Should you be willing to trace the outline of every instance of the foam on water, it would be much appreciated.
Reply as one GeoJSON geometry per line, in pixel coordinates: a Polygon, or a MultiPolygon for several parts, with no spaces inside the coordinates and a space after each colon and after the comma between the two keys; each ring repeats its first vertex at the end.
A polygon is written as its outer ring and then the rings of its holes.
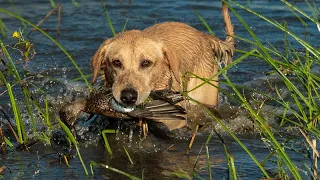
{"type": "MultiPolygon", "coordinates": [[[[84,83],[63,79],[54,79],[40,76],[31,83],[38,85],[40,89],[46,88],[49,92],[46,96],[36,89],[31,93],[42,105],[47,98],[48,100],[51,114],[50,121],[55,122],[54,117],[64,103],[73,101],[77,98],[82,98],[88,95],[88,89],[84,83]]],[[[229,97],[220,93],[220,103],[218,107],[213,110],[214,115],[220,119],[224,124],[228,128],[235,134],[252,133],[256,133],[258,132],[244,105],[235,101],[229,97]]],[[[204,126],[199,131],[199,135],[207,135],[213,129],[222,134],[226,134],[226,132],[222,126],[215,121],[199,106],[193,106],[188,112],[189,126],[190,130],[176,130],[177,138],[190,137],[195,126],[195,124],[200,124],[204,126]]],[[[272,126],[277,124],[278,118],[284,111],[281,107],[275,106],[265,101],[262,107],[261,105],[266,97],[260,93],[249,90],[243,89],[243,94],[251,106],[262,115],[267,122],[272,126]]],[[[109,124],[107,118],[101,117],[91,125],[82,126],[89,116],[83,112],[79,118],[79,124],[76,128],[79,138],[84,140],[91,145],[90,140],[97,142],[97,138],[95,136],[99,133],[96,129],[106,128],[109,124]],[[95,127],[101,122],[103,122],[99,128],[95,127]],[[94,126],[94,128],[89,128],[89,126],[94,126]]],[[[266,93],[270,92],[271,87],[267,87],[267,84],[277,85],[281,94],[284,99],[290,98],[290,94],[283,84],[280,78],[276,76],[266,76],[264,77],[256,78],[243,84],[244,87],[258,91],[262,91],[266,93]]],[[[128,128],[125,123],[118,121],[115,127],[118,130],[125,130],[130,140],[127,142],[132,141],[132,134],[139,134],[139,132],[134,131],[131,124],[128,128]]],[[[30,134],[32,134],[31,129],[31,120],[24,107],[23,109],[24,102],[20,101],[18,106],[22,107],[22,117],[30,134]]],[[[33,113],[36,118],[36,122],[44,122],[37,109],[33,109],[33,113]]],[[[43,125],[37,123],[37,128],[44,129],[43,125]]],[[[9,113],[10,109],[10,105],[7,110],[9,113]]],[[[119,140],[118,134],[115,139],[119,140]]]]}

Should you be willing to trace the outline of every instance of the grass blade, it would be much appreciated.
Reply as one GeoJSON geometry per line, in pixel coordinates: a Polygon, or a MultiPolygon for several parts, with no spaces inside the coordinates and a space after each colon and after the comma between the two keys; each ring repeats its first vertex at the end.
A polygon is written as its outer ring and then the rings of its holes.
{"type": "Polygon", "coordinates": [[[66,49],[64,49],[60,43],[55,40],[55,39],[35,25],[27,20],[23,18],[18,15],[14,14],[9,11],[6,10],[2,8],[0,8],[0,12],[2,12],[18,19],[30,25],[34,28],[38,30],[40,32],[47,37],[63,51],[76,68],[87,85],[90,90],[92,89],[91,84],[87,79],[80,68],[69,53],[68,53],[66,49]]]}
{"type": "Polygon", "coordinates": [[[214,33],[211,28],[208,24],[204,19],[198,12],[194,11],[194,12],[198,17],[203,24],[204,24],[206,28],[209,32],[210,35],[215,36],[214,33]]]}
{"type": "Polygon", "coordinates": [[[100,163],[99,166],[103,167],[114,172],[118,173],[127,177],[133,180],[141,180],[141,178],[136,177],[125,172],[118,169],[112,167],[108,165],[100,163]]]}
{"type": "Polygon", "coordinates": [[[105,144],[105,146],[110,156],[112,157],[113,154],[110,146],[107,139],[106,134],[112,134],[116,133],[116,130],[110,129],[106,129],[101,132],[101,133],[103,137],[105,144]]]}
{"type": "Polygon", "coordinates": [[[112,32],[113,36],[116,36],[116,32],[111,20],[110,16],[109,15],[107,10],[106,9],[105,4],[104,6],[104,2],[105,1],[101,0],[101,3],[105,13],[106,17],[108,21],[109,26],[112,32]]]}
{"type": "Polygon", "coordinates": [[[88,175],[88,171],[85,165],[79,150],[77,142],[75,138],[69,128],[58,118],[56,118],[58,122],[62,129],[66,132],[67,136],[75,147],[80,161],[81,161],[83,167],[85,171],[85,174],[88,175]]]}
{"type": "Polygon", "coordinates": [[[124,145],[123,147],[125,152],[129,160],[132,165],[134,164],[131,157],[129,153],[125,147],[124,145]]]}

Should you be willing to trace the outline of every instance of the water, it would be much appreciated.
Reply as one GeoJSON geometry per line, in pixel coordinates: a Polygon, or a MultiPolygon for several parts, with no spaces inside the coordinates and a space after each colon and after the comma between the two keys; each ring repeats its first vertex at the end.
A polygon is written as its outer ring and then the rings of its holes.
{"type": "MultiPolygon", "coordinates": [[[[187,138],[171,140],[163,140],[148,136],[141,144],[138,135],[138,130],[131,136],[131,128],[109,139],[115,157],[111,159],[100,140],[100,134],[80,131],[82,135],[81,152],[87,165],[90,160],[104,163],[139,177],[143,174],[146,179],[173,179],[164,173],[172,172],[181,169],[187,172],[191,171],[198,153],[206,139],[211,126],[205,127],[197,138],[190,155],[184,154],[188,143],[187,138]],[[130,164],[122,146],[126,146],[133,159],[134,165],[130,164]]],[[[205,27],[193,12],[198,12],[207,22],[217,36],[225,39],[223,23],[221,16],[221,5],[220,1],[203,0],[199,1],[169,1],[165,0],[143,1],[125,1],[121,3],[117,1],[108,2],[106,7],[117,32],[121,31],[127,19],[128,20],[127,29],[143,29],[158,22],[173,21],[185,22],[201,31],[207,32],[205,27]]],[[[78,1],[81,7],[77,7],[70,1],[55,1],[56,4],[62,3],[63,11],[60,38],[55,31],[50,31],[49,34],[56,38],[72,56],[85,74],[91,74],[89,60],[101,43],[112,35],[102,7],[100,1],[78,1]]],[[[39,75],[31,81],[47,92],[52,112],[56,113],[62,103],[87,94],[84,82],[74,82],[70,80],[79,77],[79,74],[67,57],[57,46],[37,31],[31,34],[31,40],[35,46],[37,54],[33,60],[24,68],[35,74],[39,75]]],[[[58,153],[65,150],[58,146],[44,146],[40,143],[34,146],[28,151],[19,152],[13,149],[8,149],[7,155],[1,159],[0,166],[5,165],[13,172],[6,171],[4,177],[12,179],[25,179],[33,177],[39,179],[59,179],[63,178],[74,179],[84,179],[85,175],[80,162],[77,158],[71,159],[69,169],[63,162],[60,166],[58,153]]],[[[245,133],[239,137],[261,162],[270,152],[262,140],[261,136],[256,132],[251,123],[239,106],[225,96],[221,96],[221,105],[219,111],[223,119],[232,130],[240,134],[245,133]]],[[[311,38],[306,39],[313,45],[318,46],[320,42],[319,35],[316,25],[304,18],[309,28],[304,28],[299,20],[279,1],[250,0],[250,8],[262,14],[279,22],[286,21],[289,28],[301,38],[307,33],[311,38]]],[[[280,78],[264,75],[271,70],[270,66],[261,60],[253,58],[248,58],[229,70],[228,75],[233,82],[255,89],[264,89],[268,80],[282,86],[280,78]]],[[[220,126],[216,126],[217,130],[224,135],[225,142],[230,154],[234,156],[238,174],[241,179],[260,179],[263,175],[244,150],[231,138],[224,134],[220,126]]],[[[246,11],[237,8],[237,11],[264,44],[270,43],[277,48],[283,48],[283,33],[264,21],[246,11]]],[[[0,7],[13,11],[17,10],[21,16],[36,24],[51,10],[50,2],[37,0],[21,1],[13,1],[15,8],[8,1],[0,0],[0,7]]],[[[220,179],[227,178],[227,166],[223,149],[220,141],[215,135],[209,144],[210,160],[214,179],[220,179]]],[[[22,27],[20,21],[2,13],[0,17],[9,30],[8,35],[22,27]]],[[[123,176],[101,168],[95,168],[95,175],[92,179],[123,179],[123,176]]],[[[205,149],[202,149],[196,170],[203,177],[208,179],[207,162],[205,155],[205,149]]],[[[231,14],[232,22],[235,27],[235,35],[242,37],[252,39],[235,16],[231,14]]],[[[299,168],[304,169],[304,163],[310,165],[308,160],[299,153],[288,150],[289,155],[299,168]]],[[[271,123],[277,121],[274,112],[279,115],[282,111],[271,105],[264,106],[262,112],[266,114],[271,123]]],[[[56,29],[57,24],[56,14],[53,14],[41,27],[52,30],[56,29]]],[[[10,107],[8,97],[0,96],[0,105],[10,113],[10,107]]],[[[296,151],[304,151],[301,140],[295,139],[291,142],[296,151]]],[[[239,41],[235,43],[238,49],[251,49],[251,45],[239,41]]],[[[276,168],[276,163],[266,163],[266,169],[273,173],[276,168]]],[[[296,2],[297,6],[304,11],[310,12],[306,3],[296,2]]],[[[249,98],[263,98],[256,94],[243,92],[249,98]]],[[[43,102],[45,97],[35,90],[34,94],[43,102]]],[[[24,111],[23,117],[30,125],[30,120],[24,111]]],[[[23,107],[24,100],[19,95],[18,98],[22,99],[18,103],[23,107]]],[[[4,42],[10,44],[14,41],[10,38],[4,42]]],[[[297,44],[292,44],[298,51],[301,47],[297,44]]],[[[318,73],[320,69],[315,67],[312,71],[318,73]]],[[[235,59],[241,55],[236,54],[235,59]]],[[[38,110],[34,110],[35,115],[38,110]]],[[[25,33],[29,32],[29,28],[25,33]]]]}

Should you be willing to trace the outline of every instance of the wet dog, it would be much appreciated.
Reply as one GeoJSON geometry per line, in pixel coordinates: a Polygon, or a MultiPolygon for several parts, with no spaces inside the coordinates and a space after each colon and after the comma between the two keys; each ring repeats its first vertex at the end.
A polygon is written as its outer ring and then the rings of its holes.
{"type": "MultiPolygon", "coordinates": [[[[96,82],[100,69],[103,69],[105,76],[105,85],[112,88],[112,93],[116,101],[123,106],[139,105],[147,99],[151,91],[160,90],[171,88],[175,91],[179,91],[186,90],[191,98],[208,106],[216,106],[218,103],[218,67],[221,61],[225,64],[231,63],[234,50],[233,29],[226,4],[222,3],[222,12],[224,19],[227,36],[225,40],[221,40],[199,31],[192,27],[186,24],[178,22],[166,22],[157,24],[143,30],[130,30],[118,34],[113,38],[107,39],[99,48],[91,60],[91,64],[93,71],[93,82],[96,82]],[[196,78],[195,75],[205,79],[196,78]],[[187,85],[184,88],[182,84],[187,85]],[[202,80],[206,79],[206,82],[202,80]]],[[[164,123],[171,130],[186,126],[186,121],[176,120],[178,121],[162,119],[158,121],[164,123]]]]}

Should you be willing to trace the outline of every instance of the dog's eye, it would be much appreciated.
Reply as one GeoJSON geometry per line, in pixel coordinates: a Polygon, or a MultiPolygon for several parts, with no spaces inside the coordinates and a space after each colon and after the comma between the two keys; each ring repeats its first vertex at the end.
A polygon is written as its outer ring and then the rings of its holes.
{"type": "Polygon", "coordinates": [[[153,63],[149,60],[146,60],[146,59],[141,62],[141,67],[146,68],[151,66],[152,64],[153,63]]]}
{"type": "Polygon", "coordinates": [[[121,67],[122,65],[121,61],[117,59],[116,60],[112,60],[112,65],[116,67],[121,67]]]}

